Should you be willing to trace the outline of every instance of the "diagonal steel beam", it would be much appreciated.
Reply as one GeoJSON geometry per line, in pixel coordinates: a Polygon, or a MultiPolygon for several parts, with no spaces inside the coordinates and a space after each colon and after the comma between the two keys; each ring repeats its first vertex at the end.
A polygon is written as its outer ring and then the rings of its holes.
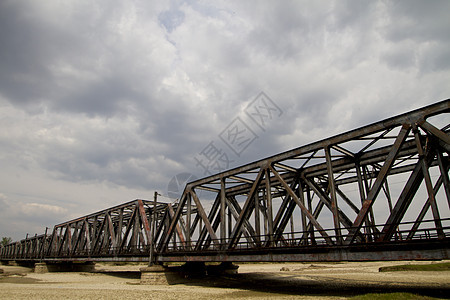
{"type": "Polygon", "coordinates": [[[190,186],[186,186],[183,193],[182,197],[180,199],[177,210],[176,210],[175,214],[171,220],[170,224],[161,244],[161,251],[164,251],[168,246],[170,239],[174,233],[177,224],[180,217],[181,217],[183,209],[187,201],[188,193],[190,193],[190,186]]]}
{"type": "Polygon", "coordinates": [[[374,183],[368,194],[367,199],[363,202],[362,207],[354,222],[352,226],[349,230],[348,236],[345,241],[344,244],[348,245],[352,243],[361,228],[363,222],[366,218],[368,213],[380,191],[383,183],[385,180],[391,168],[394,163],[398,153],[400,150],[403,143],[407,137],[410,131],[410,124],[404,124],[401,129],[399,134],[396,139],[389,154],[374,183]]]}
{"type": "MultiPolygon", "coordinates": [[[[450,136],[444,132],[440,130],[428,122],[424,120],[420,120],[418,123],[418,125],[428,133],[433,135],[443,142],[445,145],[450,146],[450,136]]],[[[448,147],[447,150],[448,152],[448,147]]]]}
{"type": "Polygon", "coordinates": [[[139,199],[137,202],[138,207],[141,220],[147,241],[147,245],[150,245],[152,237],[151,236],[150,224],[147,217],[143,203],[143,201],[139,199]]]}
{"type": "Polygon", "coordinates": [[[305,214],[306,216],[326,241],[328,245],[333,245],[334,243],[316,219],[308,210],[289,186],[283,179],[277,171],[272,168],[274,167],[270,167],[272,172],[278,180],[283,185],[285,189],[290,195],[300,208],[305,214]]]}
{"type": "MultiPolygon", "coordinates": [[[[407,238],[405,239],[409,240],[413,239],[413,238],[417,231],[427,212],[431,205],[430,202],[430,198],[428,198],[419,214],[419,215],[414,223],[414,224],[409,232],[407,238]]],[[[443,182],[443,176],[441,175],[437,181],[434,187],[434,193],[436,194],[439,190],[443,182]]]]}
{"type": "MultiPolygon", "coordinates": [[[[183,232],[179,224],[180,223],[177,223],[176,228],[176,232],[184,248],[186,246],[185,239],[183,235],[183,232]]],[[[169,213],[172,218],[175,216],[175,213],[173,209],[171,204],[168,204],[168,209],[169,213]]]]}
{"type": "MultiPolygon", "coordinates": [[[[253,243],[255,246],[258,242],[257,238],[256,240],[256,235],[255,231],[248,220],[245,220],[243,226],[245,227],[246,231],[244,231],[244,235],[249,243],[253,243]]],[[[236,222],[239,218],[239,214],[240,216],[241,209],[237,202],[234,198],[227,198],[227,202],[229,210],[232,216],[233,216],[236,222]]]]}
{"type": "Polygon", "coordinates": [[[436,153],[439,167],[443,181],[444,185],[444,190],[446,195],[449,208],[450,208],[450,183],[448,173],[449,166],[450,166],[448,162],[448,156],[446,160],[445,161],[441,152],[436,149],[436,153]]]}
{"type": "MultiPolygon", "coordinates": [[[[207,237],[208,229],[204,226],[201,225],[203,219],[197,212],[196,216],[199,218],[200,226],[200,232],[199,237],[195,246],[195,250],[200,250],[207,237]]],[[[219,195],[217,195],[208,215],[208,220],[213,220],[217,213],[219,209],[220,203],[219,198],[218,200],[219,195]]]]}
{"type": "Polygon", "coordinates": [[[116,240],[116,236],[113,223],[109,211],[106,215],[108,227],[109,234],[111,241],[111,245],[113,248],[114,250],[117,246],[116,240]]]}
{"type": "Polygon", "coordinates": [[[261,182],[264,172],[264,168],[260,167],[260,169],[256,178],[249,193],[246,201],[239,216],[239,219],[235,225],[227,248],[231,249],[235,246],[238,241],[241,234],[241,230],[244,223],[250,215],[253,209],[255,204],[255,200],[254,198],[258,187],[261,182]]]}
{"type": "Polygon", "coordinates": [[[196,206],[198,212],[202,219],[207,230],[211,237],[211,238],[215,244],[219,246],[220,244],[216,235],[207,216],[201,203],[196,193],[191,191],[191,195],[193,199],[196,206]]]}
{"type": "MultiPolygon", "coordinates": [[[[328,208],[331,212],[333,212],[333,208],[332,201],[325,193],[316,183],[311,181],[307,178],[303,178],[303,180],[318,197],[319,197],[320,201],[324,203],[328,208]]],[[[351,220],[347,217],[347,215],[338,208],[337,207],[337,212],[338,220],[340,223],[344,225],[344,227],[349,228],[353,225],[352,224],[351,220]]]]}

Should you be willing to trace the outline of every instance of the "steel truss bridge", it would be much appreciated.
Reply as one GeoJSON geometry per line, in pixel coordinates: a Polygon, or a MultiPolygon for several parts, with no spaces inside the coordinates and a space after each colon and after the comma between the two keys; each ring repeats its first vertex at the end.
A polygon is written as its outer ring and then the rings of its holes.
{"type": "Polygon", "coordinates": [[[173,204],[139,199],[57,225],[50,231],[1,247],[0,260],[33,261],[150,261],[158,263],[173,261],[315,261],[433,259],[449,259],[450,210],[449,157],[450,146],[449,125],[450,99],[316,142],[186,184],[180,200],[173,204]]]}

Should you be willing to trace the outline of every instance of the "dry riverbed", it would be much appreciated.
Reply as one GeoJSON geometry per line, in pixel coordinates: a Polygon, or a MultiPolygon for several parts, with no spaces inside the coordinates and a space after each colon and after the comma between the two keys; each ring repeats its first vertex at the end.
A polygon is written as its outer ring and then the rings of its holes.
{"type": "Polygon", "coordinates": [[[0,299],[197,299],[229,299],[234,298],[247,299],[346,299],[353,296],[374,293],[406,292],[439,298],[450,297],[450,271],[436,272],[378,272],[379,267],[412,263],[417,264],[429,264],[433,262],[345,262],[343,263],[306,263],[240,264],[239,275],[222,277],[209,277],[201,279],[193,279],[183,284],[169,285],[139,285],[139,265],[126,266],[96,265],[97,273],[69,272],[37,274],[26,268],[10,266],[0,266],[4,273],[0,275],[0,299]]]}

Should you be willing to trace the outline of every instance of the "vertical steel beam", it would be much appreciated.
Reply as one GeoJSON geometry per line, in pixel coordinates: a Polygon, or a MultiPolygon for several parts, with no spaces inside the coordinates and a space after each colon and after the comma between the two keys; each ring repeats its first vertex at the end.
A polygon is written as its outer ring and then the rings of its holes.
{"type": "MultiPolygon", "coordinates": [[[[299,199],[303,206],[306,207],[305,198],[303,187],[303,183],[302,180],[299,180],[299,185],[298,189],[299,199]]],[[[307,232],[307,217],[304,211],[300,209],[300,213],[302,229],[303,232],[307,232]]],[[[307,244],[307,239],[306,238],[301,240],[305,244],[307,244]]],[[[290,226],[293,227],[293,224],[290,226]]],[[[310,212],[310,209],[306,209],[309,210],[310,212]]]]}
{"type": "Polygon", "coordinates": [[[442,153],[439,149],[436,149],[436,153],[438,161],[438,163],[440,171],[444,185],[444,190],[447,198],[447,202],[450,209],[450,183],[448,174],[449,166],[448,161],[444,163],[444,159],[442,153]]]}
{"type": "Polygon", "coordinates": [[[85,229],[86,248],[90,256],[92,248],[90,232],[89,224],[86,219],[84,219],[85,229]]]}
{"type": "MultiPolygon", "coordinates": [[[[416,143],[418,150],[419,158],[419,162],[421,165],[426,187],[428,193],[430,204],[432,211],[433,215],[438,236],[442,239],[445,238],[445,235],[442,228],[442,224],[440,220],[440,216],[436,201],[433,185],[431,179],[428,168],[428,164],[426,160],[426,155],[421,142],[421,136],[419,130],[415,128],[414,133],[416,143]]],[[[430,152],[434,154],[431,150],[430,152]]]]}
{"type": "Polygon", "coordinates": [[[228,204],[227,207],[228,205],[228,221],[227,226],[228,232],[228,236],[231,236],[232,228],[232,214],[231,209],[228,204]]]}
{"type": "Polygon", "coordinates": [[[190,251],[191,248],[191,239],[194,228],[191,229],[191,225],[192,205],[192,198],[190,192],[187,197],[187,206],[186,225],[186,231],[187,229],[186,236],[186,245],[190,251]]]}
{"type": "Polygon", "coordinates": [[[225,184],[225,180],[227,180],[223,177],[221,177],[220,182],[221,186],[220,195],[220,237],[221,243],[224,247],[225,246],[226,240],[226,219],[225,215],[226,209],[226,203],[225,184]]]}
{"type": "Polygon", "coordinates": [[[119,218],[116,233],[116,241],[118,249],[117,249],[116,253],[120,252],[120,245],[122,244],[123,226],[123,215],[124,209],[123,207],[119,209],[119,218]]]}
{"type": "MultiPolygon", "coordinates": [[[[363,205],[365,200],[366,200],[369,193],[372,179],[369,174],[368,166],[367,165],[363,167],[363,170],[364,184],[366,192],[366,196],[363,201],[362,204],[363,205]]],[[[369,210],[369,211],[366,217],[366,223],[368,227],[370,232],[374,231],[376,221],[372,206],[369,210]]],[[[371,235],[370,234],[369,239],[371,241],[373,240],[371,235]]],[[[372,173],[376,172],[372,170],[372,173]]]]}
{"type": "MultiPolygon", "coordinates": [[[[359,162],[358,160],[355,164],[355,169],[357,177],[358,187],[360,197],[361,205],[363,204],[366,198],[366,191],[365,186],[363,182],[363,179],[361,167],[359,162]]],[[[370,231],[369,227],[370,221],[369,223],[368,218],[366,218],[365,222],[366,226],[364,229],[364,238],[367,242],[369,239],[369,235],[370,231]]],[[[358,214],[359,210],[355,212],[358,214]]]]}
{"type": "Polygon", "coordinates": [[[273,246],[274,237],[273,235],[274,231],[273,224],[273,218],[272,197],[271,186],[270,177],[270,173],[269,168],[266,168],[265,171],[266,194],[267,210],[267,214],[266,219],[267,217],[267,223],[269,239],[269,247],[273,246]]]}
{"type": "Polygon", "coordinates": [[[259,246],[261,245],[261,218],[260,216],[261,208],[259,195],[256,194],[253,198],[255,210],[254,208],[254,215],[255,231],[256,235],[255,237],[257,241],[259,246]]]}
{"type": "Polygon", "coordinates": [[[336,237],[336,241],[338,245],[342,244],[342,235],[340,226],[338,205],[337,200],[337,196],[335,186],[334,176],[332,164],[332,160],[329,146],[325,146],[324,149],[326,159],[326,163],[328,176],[328,187],[331,198],[331,209],[333,216],[333,220],[336,237]]]}

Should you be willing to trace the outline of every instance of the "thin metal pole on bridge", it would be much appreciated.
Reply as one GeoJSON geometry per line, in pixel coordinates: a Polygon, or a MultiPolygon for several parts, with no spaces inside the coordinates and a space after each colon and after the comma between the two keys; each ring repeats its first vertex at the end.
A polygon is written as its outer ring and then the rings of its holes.
{"type": "Polygon", "coordinates": [[[46,227],[44,236],[41,247],[41,252],[40,263],[42,263],[44,255],[45,250],[45,246],[47,237],[47,233],[49,228],[47,227],[46,227]]]}
{"type": "Polygon", "coordinates": [[[155,260],[154,253],[154,240],[155,236],[156,218],[157,198],[157,196],[161,194],[158,194],[156,190],[154,193],[154,201],[152,217],[151,232],[150,249],[149,258],[149,262],[148,266],[152,266],[154,263],[154,258],[155,260]]]}

